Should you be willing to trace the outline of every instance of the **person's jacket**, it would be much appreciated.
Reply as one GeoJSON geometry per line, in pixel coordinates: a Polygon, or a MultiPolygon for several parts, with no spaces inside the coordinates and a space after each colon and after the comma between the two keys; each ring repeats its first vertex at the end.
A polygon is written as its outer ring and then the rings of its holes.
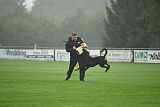
{"type": "Polygon", "coordinates": [[[72,37],[69,37],[67,42],[66,43],[65,47],[67,52],[70,52],[70,56],[75,56],[76,54],[74,48],[73,50],[74,45],[77,49],[83,42],[83,41],[79,36],[75,42],[74,40],[73,42],[72,37]]]}

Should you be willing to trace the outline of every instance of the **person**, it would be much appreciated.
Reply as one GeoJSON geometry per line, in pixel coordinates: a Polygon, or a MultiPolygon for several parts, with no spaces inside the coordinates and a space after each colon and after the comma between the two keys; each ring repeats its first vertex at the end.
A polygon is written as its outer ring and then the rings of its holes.
{"type": "Polygon", "coordinates": [[[82,68],[83,62],[83,60],[81,60],[81,55],[76,54],[76,48],[78,48],[83,42],[82,38],[80,38],[76,32],[73,32],[71,37],[69,37],[67,42],[66,43],[65,47],[67,52],[70,52],[70,60],[69,69],[67,73],[67,78],[64,80],[68,80],[70,78],[74,68],[76,65],[78,61],[80,68],[80,81],[86,81],[84,80],[85,70],[83,66],[82,68]]]}

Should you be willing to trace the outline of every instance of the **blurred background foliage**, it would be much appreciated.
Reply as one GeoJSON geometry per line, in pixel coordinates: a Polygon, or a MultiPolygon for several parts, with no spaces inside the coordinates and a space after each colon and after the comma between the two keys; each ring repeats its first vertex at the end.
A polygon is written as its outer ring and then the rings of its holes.
{"type": "Polygon", "coordinates": [[[153,0],[149,1],[145,0],[91,0],[38,0],[34,1],[34,5],[31,11],[27,10],[24,4],[25,0],[0,0],[0,44],[3,46],[33,46],[35,43],[37,46],[54,47],[64,47],[64,43],[62,41],[68,39],[72,32],[78,32],[79,36],[81,36],[88,45],[90,47],[103,47],[128,48],[141,48],[160,47],[160,0],[153,0]]]}

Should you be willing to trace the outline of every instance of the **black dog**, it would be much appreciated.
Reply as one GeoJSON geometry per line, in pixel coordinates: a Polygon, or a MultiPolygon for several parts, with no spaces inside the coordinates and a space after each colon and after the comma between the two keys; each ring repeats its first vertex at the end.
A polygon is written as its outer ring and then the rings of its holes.
{"type": "MultiPolygon", "coordinates": [[[[105,52],[104,56],[102,56],[94,57],[94,58],[89,55],[89,52],[84,49],[83,52],[82,57],[80,58],[84,58],[81,60],[84,60],[83,68],[84,66],[86,71],[89,67],[95,67],[93,66],[99,65],[101,67],[106,68],[106,72],[105,70],[106,73],[108,69],[109,71],[110,66],[111,65],[107,64],[107,59],[105,57],[107,54],[107,49],[103,49],[102,52],[105,51],[105,52]]],[[[74,70],[76,71],[80,69],[79,67],[78,69],[74,70]]]]}

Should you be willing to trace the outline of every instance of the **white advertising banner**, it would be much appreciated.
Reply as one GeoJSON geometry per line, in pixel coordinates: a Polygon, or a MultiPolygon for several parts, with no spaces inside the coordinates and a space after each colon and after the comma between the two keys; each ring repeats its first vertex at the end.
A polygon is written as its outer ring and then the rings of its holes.
{"type": "MultiPolygon", "coordinates": [[[[70,59],[70,53],[66,52],[66,50],[62,49],[56,49],[55,52],[55,61],[69,61],[70,59]]],[[[100,56],[100,50],[88,50],[90,55],[94,57],[95,56],[100,56]]]]}
{"type": "MultiPolygon", "coordinates": [[[[64,61],[69,61],[70,59],[70,53],[66,52],[66,50],[64,49],[55,49],[57,50],[51,49],[36,49],[38,50],[30,49],[0,49],[0,59],[23,60],[41,60],[64,61]]],[[[134,53],[134,62],[151,63],[160,63],[160,50],[135,50],[134,53]]],[[[133,57],[131,50],[108,50],[108,52],[106,58],[107,58],[109,62],[131,62],[133,57]]],[[[100,50],[88,50],[90,54],[90,56],[94,57],[96,56],[100,56],[100,50]]],[[[103,55],[105,53],[102,53],[102,57],[103,55]]]]}
{"type": "Polygon", "coordinates": [[[69,61],[70,59],[70,53],[66,52],[66,50],[64,49],[56,49],[55,52],[55,61],[69,61]]]}
{"type": "Polygon", "coordinates": [[[129,50],[108,50],[107,56],[106,57],[109,63],[110,62],[131,62],[132,60],[132,56],[133,58],[132,52],[129,50]]]}
{"type": "Polygon", "coordinates": [[[26,59],[26,50],[14,49],[0,49],[0,59],[20,59],[22,60],[26,59]]]}
{"type": "Polygon", "coordinates": [[[27,60],[54,60],[54,50],[49,50],[43,49],[45,50],[27,50],[26,56],[27,60]]]}
{"type": "Polygon", "coordinates": [[[95,57],[96,56],[100,56],[100,50],[88,50],[90,55],[91,56],[95,57]]]}
{"type": "Polygon", "coordinates": [[[151,63],[160,63],[160,51],[154,50],[135,50],[134,53],[134,62],[151,63]]]}

